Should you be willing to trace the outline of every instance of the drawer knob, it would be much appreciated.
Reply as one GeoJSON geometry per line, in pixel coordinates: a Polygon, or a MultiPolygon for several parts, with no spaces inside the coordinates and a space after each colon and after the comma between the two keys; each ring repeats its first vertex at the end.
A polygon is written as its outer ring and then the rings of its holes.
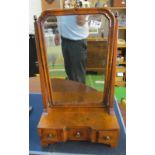
{"type": "Polygon", "coordinates": [[[78,138],[81,136],[80,132],[77,132],[76,135],[77,139],[78,138]]]}
{"type": "Polygon", "coordinates": [[[53,134],[49,134],[48,137],[50,138],[54,138],[54,135],[53,134]]]}
{"type": "Polygon", "coordinates": [[[110,140],[110,136],[106,136],[105,139],[106,140],[110,140]]]}

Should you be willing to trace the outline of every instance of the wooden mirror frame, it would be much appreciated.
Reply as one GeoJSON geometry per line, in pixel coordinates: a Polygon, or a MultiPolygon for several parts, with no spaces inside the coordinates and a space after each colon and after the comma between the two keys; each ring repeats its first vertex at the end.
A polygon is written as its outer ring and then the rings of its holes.
{"type": "Polygon", "coordinates": [[[42,93],[43,103],[45,111],[49,108],[55,107],[57,106],[53,104],[53,99],[51,87],[52,85],[49,74],[48,68],[46,51],[45,42],[43,34],[43,28],[46,17],[54,15],[54,16],[71,15],[85,15],[92,14],[90,15],[97,14],[103,14],[109,21],[109,28],[108,45],[107,62],[105,72],[105,84],[103,94],[104,98],[103,99],[103,103],[101,106],[106,108],[110,114],[114,114],[114,88],[115,84],[116,64],[117,43],[118,23],[117,18],[115,18],[114,14],[109,10],[105,8],[73,8],[75,9],[70,9],[62,10],[64,9],[50,10],[44,11],[38,19],[34,16],[35,21],[34,26],[35,24],[35,34],[37,50],[39,67],[40,77],[41,89],[42,93]]]}

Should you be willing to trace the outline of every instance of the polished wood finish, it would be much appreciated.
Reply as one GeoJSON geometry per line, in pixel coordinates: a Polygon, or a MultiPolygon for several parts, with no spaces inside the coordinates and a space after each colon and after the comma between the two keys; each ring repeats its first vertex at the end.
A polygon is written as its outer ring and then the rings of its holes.
{"type": "MultiPolygon", "coordinates": [[[[122,69],[122,71],[119,69],[117,69],[119,66],[124,66],[122,67],[126,68],[126,62],[123,62],[119,62],[118,64],[117,62],[116,72],[116,73],[121,72],[123,73],[123,80],[121,81],[117,81],[115,82],[115,86],[126,86],[126,72],[124,70],[126,69],[122,69]]],[[[124,26],[119,26],[118,29],[118,38],[120,38],[126,40],[126,27],[124,26]]],[[[125,15],[126,13],[126,7],[111,7],[110,9],[114,12],[118,11],[118,12],[120,15],[120,20],[123,13],[125,15]]],[[[118,50],[121,50],[122,52],[122,56],[124,57],[125,61],[126,61],[126,45],[125,41],[124,43],[119,43],[119,40],[118,43],[118,50]]],[[[122,1],[116,1],[119,3],[122,1]]]]}
{"type": "MultiPolygon", "coordinates": [[[[37,21],[35,17],[35,28],[38,57],[40,76],[41,89],[43,98],[44,111],[39,122],[38,126],[38,130],[40,137],[42,146],[46,146],[55,142],[71,140],[84,141],[88,141],[107,144],[112,147],[116,147],[118,142],[119,132],[119,127],[114,111],[114,91],[116,68],[116,62],[117,40],[117,33],[118,23],[113,13],[107,9],[99,8],[100,9],[92,8],[82,9],[74,8],[76,9],[60,10],[50,10],[44,11],[37,21]],[[109,31],[107,53],[105,56],[106,61],[105,68],[105,80],[104,91],[100,92],[94,89],[82,84],[78,82],[68,80],[58,79],[51,79],[49,75],[48,65],[47,58],[47,54],[45,44],[43,29],[45,19],[50,16],[53,15],[59,16],[64,15],[74,15],[72,14],[78,15],[85,14],[103,14],[109,20],[110,26],[109,24],[110,30],[109,31]]],[[[103,49],[103,46],[99,47],[103,49]]]]}
{"type": "MultiPolygon", "coordinates": [[[[106,100],[103,103],[103,104],[108,105],[113,104],[114,99],[114,95],[109,103],[108,99],[109,87],[114,79],[109,79],[109,77],[111,78],[112,70],[112,66],[114,63],[113,61],[112,63],[113,55],[116,51],[115,48],[117,48],[117,44],[115,45],[114,46],[114,42],[117,42],[117,37],[115,33],[115,25],[116,21],[114,15],[107,9],[100,9],[90,8],[88,9],[77,9],[59,10],[48,10],[42,13],[42,14],[36,22],[36,31],[38,31],[38,35],[36,36],[39,41],[40,45],[40,50],[38,50],[39,54],[38,55],[42,65],[43,71],[40,72],[40,74],[42,74],[44,78],[44,80],[42,80],[42,84],[44,85],[44,91],[47,92],[48,101],[49,102],[45,104],[51,104],[49,105],[53,106],[53,99],[52,101],[53,93],[52,95],[53,90],[51,89],[52,87],[51,81],[50,80],[47,62],[46,48],[44,42],[45,44],[45,41],[43,35],[43,29],[42,29],[44,21],[48,16],[53,15],[63,15],[82,14],[104,14],[110,21],[111,32],[109,33],[108,44],[107,61],[105,75],[105,88],[103,94],[106,94],[102,96],[106,96],[106,100]]],[[[110,88],[110,89],[114,89],[115,88],[110,88]]],[[[114,69],[115,71],[115,67],[114,65],[114,69]]]]}
{"type": "MultiPolygon", "coordinates": [[[[115,37],[116,39],[118,35],[118,21],[116,20],[116,22],[114,28],[114,30],[110,33],[114,33],[113,37],[111,41],[113,42],[112,46],[113,50],[112,48],[113,53],[110,54],[112,54],[111,59],[112,66],[111,67],[111,78],[110,76],[111,81],[110,85],[108,86],[110,86],[109,99],[109,104],[110,102],[109,107],[109,112],[110,114],[114,114],[114,102],[113,104],[114,100],[114,91],[115,83],[116,69],[116,65],[117,49],[117,40],[116,42],[117,38],[115,41],[115,37]]],[[[115,16],[116,18],[117,19],[118,15],[116,12],[115,16]]]]}
{"type": "Polygon", "coordinates": [[[47,113],[43,113],[40,121],[38,125],[38,131],[41,138],[41,144],[45,146],[46,146],[52,142],[52,143],[59,142],[64,142],[69,140],[74,141],[89,141],[95,143],[99,143],[108,144],[112,147],[116,147],[118,142],[119,136],[119,126],[116,118],[115,115],[110,115],[107,113],[105,108],[66,108],[62,107],[64,108],[50,108],[48,111],[48,115],[47,113]]]}

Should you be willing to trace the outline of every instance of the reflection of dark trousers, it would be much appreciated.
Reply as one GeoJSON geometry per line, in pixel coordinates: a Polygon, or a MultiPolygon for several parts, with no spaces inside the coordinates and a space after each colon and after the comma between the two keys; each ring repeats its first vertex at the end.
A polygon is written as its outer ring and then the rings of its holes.
{"type": "Polygon", "coordinates": [[[78,81],[84,83],[85,83],[85,75],[86,71],[85,70],[87,54],[87,43],[85,39],[81,40],[74,41],[74,40],[67,39],[62,37],[62,49],[64,60],[65,68],[67,75],[70,81],[71,80],[78,81]]]}
{"type": "Polygon", "coordinates": [[[34,34],[29,34],[29,77],[31,77],[35,76],[35,74],[39,73],[39,69],[37,65],[36,67],[36,62],[38,62],[37,55],[36,45],[35,38],[34,34]]]}

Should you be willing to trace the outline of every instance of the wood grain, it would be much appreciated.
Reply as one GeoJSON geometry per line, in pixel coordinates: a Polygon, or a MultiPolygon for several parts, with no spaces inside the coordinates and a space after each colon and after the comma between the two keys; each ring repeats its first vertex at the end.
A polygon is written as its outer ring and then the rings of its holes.
{"type": "Polygon", "coordinates": [[[116,147],[117,145],[118,140],[119,136],[119,126],[116,117],[108,114],[108,112],[103,108],[66,108],[62,107],[64,108],[52,108],[54,109],[49,108],[48,110],[48,114],[42,114],[41,120],[40,121],[38,125],[38,133],[39,133],[41,137],[41,141],[47,145],[52,141],[52,142],[56,142],[61,141],[61,142],[70,140],[75,141],[89,141],[99,143],[108,144],[112,146],[110,147],[116,147]],[[53,134],[53,138],[48,135],[53,134]],[[109,135],[110,139],[106,139],[109,135]],[[49,139],[50,137],[51,141],[49,139]]]}
{"type": "MultiPolygon", "coordinates": [[[[98,143],[108,144],[112,147],[116,147],[118,142],[120,129],[117,120],[114,110],[114,89],[116,69],[116,62],[117,40],[117,34],[118,24],[117,19],[111,11],[107,9],[99,8],[98,9],[94,8],[79,9],[72,9],[60,10],[62,9],[44,11],[41,15],[38,20],[35,18],[35,27],[37,50],[40,76],[41,90],[43,97],[43,104],[46,111],[42,113],[42,115],[38,125],[38,131],[40,138],[42,146],[47,146],[48,144],[52,144],[56,142],[64,142],[69,140],[78,141],[88,141],[98,143]],[[82,84],[78,82],[68,80],[58,79],[51,79],[49,73],[47,61],[47,53],[45,45],[44,34],[43,28],[45,19],[49,16],[53,15],[57,16],[66,15],[72,15],[74,14],[78,15],[95,14],[103,14],[109,21],[110,32],[109,31],[107,52],[105,56],[105,80],[104,91],[100,92],[94,89],[82,84]]],[[[101,41],[99,45],[98,44],[98,49],[104,48],[104,42],[101,41]]],[[[101,55],[105,55],[102,52],[101,55]]]]}

